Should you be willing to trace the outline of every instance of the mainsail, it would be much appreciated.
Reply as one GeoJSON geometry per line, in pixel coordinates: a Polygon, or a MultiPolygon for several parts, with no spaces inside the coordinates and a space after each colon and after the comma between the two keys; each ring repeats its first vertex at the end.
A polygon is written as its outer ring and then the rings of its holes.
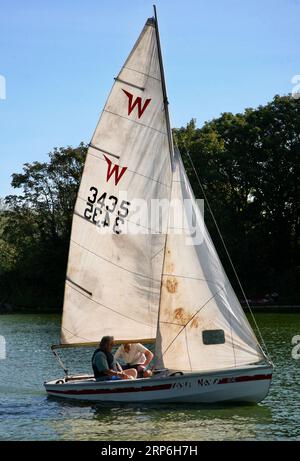
{"type": "Polygon", "coordinates": [[[196,202],[178,150],[176,148],[173,166],[173,173],[171,203],[175,201],[185,214],[181,232],[176,232],[172,214],[170,214],[162,279],[162,287],[156,347],[157,365],[184,371],[208,370],[240,366],[260,361],[264,355],[225,273],[204,222],[203,216],[196,202]]]}
{"type": "Polygon", "coordinates": [[[146,213],[139,214],[139,220],[134,213],[137,201],[144,201],[150,210],[150,199],[169,199],[171,188],[171,168],[168,132],[156,27],[154,19],[149,19],[129,56],[116,79],[97,126],[88,151],[73,218],[65,292],[61,340],[62,344],[94,343],[106,334],[113,334],[117,340],[133,340],[155,338],[159,304],[162,266],[167,228],[156,229],[156,223],[148,222],[146,213]]]}

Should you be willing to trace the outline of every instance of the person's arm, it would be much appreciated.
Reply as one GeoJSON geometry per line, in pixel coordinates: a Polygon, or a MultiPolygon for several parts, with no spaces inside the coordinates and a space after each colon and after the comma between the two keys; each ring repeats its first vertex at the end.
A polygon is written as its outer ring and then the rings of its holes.
{"type": "Polygon", "coordinates": [[[109,376],[118,376],[122,378],[122,379],[126,379],[129,377],[122,371],[116,371],[108,369],[109,370],[106,370],[105,374],[107,374],[109,376]]]}
{"type": "Polygon", "coordinates": [[[152,360],[154,356],[154,355],[150,350],[146,349],[144,352],[144,353],[146,357],[146,359],[143,365],[143,366],[147,367],[150,363],[152,360]]]}
{"type": "Polygon", "coordinates": [[[139,364],[145,367],[149,365],[149,364],[152,360],[154,356],[154,354],[148,349],[144,346],[140,344],[139,345],[139,351],[145,355],[146,359],[144,362],[145,363],[139,364]]]}
{"type": "Polygon", "coordinates": [[[122,358],[123,358],[123,346],[121,345],[118,349],[114,355],[114,358],[116,362],[116,367],[118,371],[119,372],[120,372],[124,379],[124,375],[122,367],[118,361],[117,359],[122,358]]]}
{"type": "Polygon", "coordinates": [[[123,351],[122,344],[117,350],[114,355],[115,360],[117,360],[121,358],[122,358],[123,354],[123,351]]]}

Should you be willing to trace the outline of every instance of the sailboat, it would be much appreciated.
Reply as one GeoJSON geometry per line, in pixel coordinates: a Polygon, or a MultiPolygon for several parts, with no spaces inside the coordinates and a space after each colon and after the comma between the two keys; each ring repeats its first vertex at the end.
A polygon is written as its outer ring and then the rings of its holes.
{"type": "Polygon", "coordinates": [[[56,350],[60,347],[96,347],[103,335],[113,335],[116,343],[153,343],[155,348],[152,377],[139,379],[96,381],[92,375],[70,375],[65,369],[65,376],[45,383],[48,395],[62,398],[104,402],[260,402],[268,393],[274,367],[256,337],[223,268],[204,222],[203,214],[197,204],[178,149],[173,145],[156,9],[153,18],[148,19],[138,39],[115,81],[89,146],[74,211],[66,280],[60,344],[51,348],[64,368],[56,350]],[[171,205],[164,207],[162,212],[149,220],[148,211],[153,200],[170,204],[175,202],[184,214],[183,224],[174,223],[171,205]],[[186,201],[192,205],[187,209],[182,206],[186,201]],[[200,240],[195,241],[193,234],[201,235],[200,240]]]}

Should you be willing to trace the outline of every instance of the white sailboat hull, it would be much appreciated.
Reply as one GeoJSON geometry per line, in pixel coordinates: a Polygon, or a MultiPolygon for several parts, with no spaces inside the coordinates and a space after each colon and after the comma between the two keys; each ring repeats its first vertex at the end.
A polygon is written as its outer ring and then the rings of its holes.
{"type": "Polygon", "coordinates": [[[66,399],[100,402],[134,403],[138,402],[153,403],[185,403],[247,402],[256,403],[264,399],[268,393],[272,377],[273,367],[269,365],[251,365],[238,369],[232,369],[194,373],[188,373],[181,375],[162,377],[156,377],[145,379],[96,382],[93,378],[79,377],[66,381],[61,379],[44,383],[48,395],[66,399]]]}

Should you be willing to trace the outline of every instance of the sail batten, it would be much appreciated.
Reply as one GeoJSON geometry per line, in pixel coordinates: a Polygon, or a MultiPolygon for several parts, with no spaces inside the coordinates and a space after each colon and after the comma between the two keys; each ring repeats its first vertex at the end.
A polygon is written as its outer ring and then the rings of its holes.
{"type": "Polygon", "coordinates": [[[129,119],[125,116],[121,115],[109,110],[102,111],[110,115],[121,118],[129,122],[130,123],[132,123],[144,128],[151,130],[153,130],[165,136],[167,136],[167,132],[161,130],[153,126],[142,123],[135,120],[131,120],[129,119]]]}

